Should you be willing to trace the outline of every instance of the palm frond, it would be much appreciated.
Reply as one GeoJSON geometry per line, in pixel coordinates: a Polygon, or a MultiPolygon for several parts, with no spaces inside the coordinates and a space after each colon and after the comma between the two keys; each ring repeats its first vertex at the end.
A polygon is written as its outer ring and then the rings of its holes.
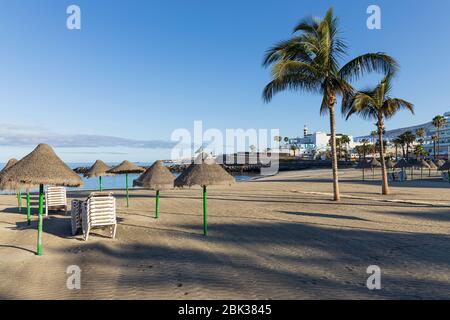
{"type": "Polygon", "coordinates": [[[409,110],[413,115],[414,113],[414,105],[411,103],[405,100],[397,98],[390,98],[386,100],[385,100],[383,104],[382,110],[383,114],[386,119],[392,118],[397,112],[403,109],[409,110]]]}
{"type": "Polygon", "coordinates": [[[341,68],[339,72],[339,76],[347,81],[358,80],[359,78],[367,73],[374,72],[381,72],[387,75],[389,74],[394,75],[399,67],[395,59],[383,53],[369,53],[357,57],[349,62],[341,68]]]}

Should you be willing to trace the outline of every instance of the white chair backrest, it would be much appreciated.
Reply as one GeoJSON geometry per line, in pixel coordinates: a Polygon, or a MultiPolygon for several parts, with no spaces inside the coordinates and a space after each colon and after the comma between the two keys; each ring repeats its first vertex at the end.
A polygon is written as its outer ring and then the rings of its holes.
{"type": "Polygon", "coordinates": [[[66,190],[64,187],[48,187],[46,191],[45,200],[46,198],[46,205],[49,206],[56,206],[67,205],[67,201],[66,190]]]}
{"type": "Polygon", "coordinates": [[[115,197],[108,195],[92,195],[88,198],[86,206],[89,222],[91,226],[98,226],[116,224],[116,208],[115,197]]]}

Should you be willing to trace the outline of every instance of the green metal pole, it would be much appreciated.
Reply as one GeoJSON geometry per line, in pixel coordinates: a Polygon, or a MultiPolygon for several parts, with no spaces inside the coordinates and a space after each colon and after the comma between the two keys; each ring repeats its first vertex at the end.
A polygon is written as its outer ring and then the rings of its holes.
{"type": "Polygon", "coordinates": [[[156,199],[155,214],[155,218],[158,219],[159,215],[159,190],[157,190],[156,193],[156,199]]]}
{"type": "Polygon", "coordinates": [[[30,225],[31,223],[31,214],[30,197],[30,193],[31,192],[27,191],[27,225],[30,225]]]}
{"type": "Polygon", "coordinates": [[[99,189],[101,193],[102,191],[102,176],[99,176],[99,189]]]}
{"type": "Polygon", "coordinates": [[[19,213],[21,213],[22,205],[22,196],[20,188],[17,194],[18,203],[18,207],[19,213]]]}
{"type": "Polygon", "coordinates": [[[207,236],[207,231],[208,233],[207,226],[207,191],[206,186],[203,186],[203,213],[204,235],[207,236]]]}
{"type": "Polygon", "coordinates": [[[126,174],[126,197],[127,207],[129,207],[129,198],[128,183],[128,174],[126,174]]]}
{"type": "Polygon", "coordinates": [[[37,255],[40,256],[42,255],[42,239],[43,219],[43,203],[44,191],[44,187],[41,183],[39,193],[39,213],[38,228],[38,232],[37,251],[37,255]]]}

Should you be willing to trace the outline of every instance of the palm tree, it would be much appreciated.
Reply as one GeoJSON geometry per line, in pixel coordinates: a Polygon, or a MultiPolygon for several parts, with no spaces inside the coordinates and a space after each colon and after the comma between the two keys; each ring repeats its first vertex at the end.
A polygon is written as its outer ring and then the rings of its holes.
{"type": "Polygon", "coordinates": [[[436,159],[436,143],[438,140],[438,139],[437,135],[432,135],[431,139],[433,142],[433,159],[436,159]]]}
{"type": "Polygon", "coordinates": [[[291,145],[290,148],[293,152],[295,158],[296,154],[296,153],[299,149],[300,148],[296,145],[291,145]]]}
{"type": "Polygon", "coordinates": [[[412,145],[416,140],[416,136],[410,131],[405,131],[401,136],[401,138],[406,146],[406,158],[409,159],[409,151],[412,145]]]}
{"type": "Polygon", "coordinates": [[[438,131],[437,138],[438,150],[437,154],[438,160],[440,157],[440,132],[442,128],[446,123],[446,119],[444,116],[440,115],[439,115],[435,117],[434,117],[432,121],[433,126],[436,128],[437,128],[437,133],[438,131]]]}
{"type": "Polygon", "coordinates": [[[340,35],[338,25],[338,19],[332,14],[334,9],[330,8],[323,19],[309,18],[302,21],[294,28],[294,35],[291,39],[279,43],[267,51],[263,64],[266,67],[272,66],[272,81],[264,88],[263,97],[266,102],[271,101],[275,93],[288,90],[304,91],[314,93],[319,93],[323,96],[320,110],[323,115],[328,113],[330,117],[331,149],[333,177],[334,198],[335,202],[340,200],[337,157],[336,150],[335,105],[338,96],[345,96],[354,90],[348,81],[357,79],[366,73],[374,71],[386,73],[393,72],[397,69],[397,64],[394,59],[383,53],[370,53],[359,56],[340,67],[340,59],[347,53],[347,47],[340,35]]]}
{"type": "Polygon", "coordinates": [[[397,162],[398,160],[398,149],[401,145],[402,147],[402,143],[401,139],[397,137],[398,138],[393,139],[392,142],[392,143],[395,148],[395,156],[397,162]]]}
{"type": "Polygon", "coordinates": [[[394,98],[390,96],[392,89],[392,74],[388,74],[375,89],[357,92],[350,96],[345,98],[342,108],[346,115],[347,121],[352,114],[357,114],[366,119],[376,121],[378,137],[378,144],[382,168],[382,194],[385,195],[389,194],[389,190],[385,158],[385,144],[383,139],[384,121],[393,117],[396,113],[402,109],[406,109],[414,113],[414,105],[402,99],[394,98]]]}
{"type": "Polygon", "coordinates": [[[377,131],[371,131],[370,136],[371,134],[372,139],[372,143],[374,144],[376,143],[376,139],[378,135],[377,131]]]}
{"type": "Polygon", "coordinates": [[[341,139],[341,143],[345,146],[346,160],[347,161],[348,161],[349,151],[349,145],[351,141],[348,135],[342,135],[340,141],[341,139]]]}
{"type": "Polygon", "coordinates": [[[416,135],[418,139],[419,144],[422,145],[424,144],[425,133],[425,129],[423,128],[418,128],[416,131],[416,135]]]}

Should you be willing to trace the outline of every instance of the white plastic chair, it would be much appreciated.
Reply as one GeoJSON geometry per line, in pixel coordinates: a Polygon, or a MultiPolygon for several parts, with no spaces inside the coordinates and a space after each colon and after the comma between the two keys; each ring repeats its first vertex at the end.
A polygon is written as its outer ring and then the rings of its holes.
{"type": "Polygon", "coordinates": [[[111,238],[115,238],[117,226],[116,215],[116,207],[115,198],[111,194],[97,193],[93,193],[88,197],[87,201],[81,203],[81,222],[83,233],[83,237],[86,242],[88,240],[90,231],[94,228],[102,228],[109,227],[111,238]]]}
{"type": "Polygon", "coordinates": [[[63,208],[67,213],[67,202],[66,189],[63,187],[48,187],[45,193],[45,215],[48,216],[49,209],[50,210],[55,209],[59,209],[63,208]]]}

